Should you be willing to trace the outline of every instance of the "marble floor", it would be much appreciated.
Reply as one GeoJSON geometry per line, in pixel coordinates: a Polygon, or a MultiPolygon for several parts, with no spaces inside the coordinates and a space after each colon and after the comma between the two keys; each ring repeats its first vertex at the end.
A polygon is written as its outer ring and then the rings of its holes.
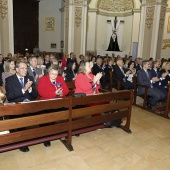
{"type": "Polygon", "coordinates": [[[11,151],[4,153],[0,153],[0,170],[170,170],[170,120],[165,119],[136,107],[133,107],[131,125],[132,134],[129,134],[120,129],[116,128],[106,129],[99,130],[84,134],[80,135],[80,137],[73,137],[73,141],[74,151],[69,152],[59,140],[52,141],[52,146],[48,148],[44,147],[43,144],[35,145],[30,147],[30,152],[26,153],[23,153],[18,150],[11,151]]]}

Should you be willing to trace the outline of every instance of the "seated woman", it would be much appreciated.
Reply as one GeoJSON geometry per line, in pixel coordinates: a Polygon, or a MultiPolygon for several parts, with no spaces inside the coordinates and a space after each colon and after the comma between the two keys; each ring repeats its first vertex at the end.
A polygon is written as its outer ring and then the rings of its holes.
{"type": "Polygon", "coordinates": [[[135,62],[134,61],[130,61],[128,64],[128,69],[126,69],[130,71],[130,73],[127,79],[128,81],[133,82],[133,77],[134,77],[136,73],[136,69],[134,68],[135,66],[135,62]]]}
{"type": "Polygon", "coordinates": [[[4,64],[4,73],[3,71],[2,76],[3,86],[5,86],[5,80],[6,78],[11,76],[16,73],[15,68],[15,64],[13,60],[9,59],[5,61],[4,64]]]}
{"type": "Polygon", "coordinates": [[[170,82],[170,62],[169,61],[165,61],[164,63],[163,61],[162,67],[160,71],[161,75],[165,75],[165,79],[161,82],[164,87],[168,87],[167,86],[170,82]]]}
{"type": "Polygon", "coordinates": [[[77,74],[76,68],[76,64],[73,60],[73,63],[72,61],[70,62],[69,63],[66,70],[65,71],[66,74],[65,79],[66,82],[74,82],[76,78],[77,74]]]}
{"type": "Polygon", "coordinates": [[[82,61],[79,67],[78,74],[75,81],[75,85],[76,89],[75,88],[75,93],[80,93],[91,94],[95,94],[99,93],[98,89],[100,88],[100,78],[102,77],[102,73],[97,73],[95,77],[91,72],[91,67],[89,62],[86,62],[82,61]]]}
{"type": "MultiPolygon", "coordinates": [[[[91,67],[89,62],[81,62],[80,66],[79,67],[78,74],[75,81],[75,85],[76,89],[75,88],[75,93],[84,93],[88,95],[91,94],[98,94],[99,92],[100,84],[100,80],[102,76],[102,73],[97,73],[95,77],[91,72],[91,67]]],[[[121,120],[116,120],[112,122],[108,122],[104,123],[104,126],[107,127],[112,127],[114,125],[118,126],[119,125],[120,125],[121,120]]],[[[97,103],[93,104],[93,103],[89,105],[100,105],[103,103],[97,103]]],[[[100,114],[94,114],[96,115],[91,115],[93,116],[97,116],[100,114]]]]}
{"type": "Polygon", "coordinates": [[[63,77],[58,75],[59,73],[59,66],[57,65],[51,65],[48,69],[48,74],[44,76],[39,79],[38,87],[38,91],[41,100],[47,99],[58,98],[62,98],[66,96],[69,92],[69,91],[65,82],[64,81],[63,77]]]}

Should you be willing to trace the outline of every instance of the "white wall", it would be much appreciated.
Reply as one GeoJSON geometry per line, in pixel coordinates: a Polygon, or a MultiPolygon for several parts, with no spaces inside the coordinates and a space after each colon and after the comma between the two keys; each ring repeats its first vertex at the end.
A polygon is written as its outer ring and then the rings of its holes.
{"type": "Polygon", "coordinates": [[[61,7],[61,1],[59,0],[47,0],[45,1],[40,1],[39,4],[39,45],[40,51],[55,52],[60,52],[61,50],[60,46],[61,36],[61,13],[59,10],[61,7]],[[45,31],[44,21],[45,20],[43,19],[47,17],[54,17],[55,19],[55,30],[53,31],[45,31]],[[57,47],[55,48],[51,48],[51,43],[56,43],[57,45],[57,47]]]}
{"type": "Polygon", "coordinates": [[[91,51],[95,51],[96,49],[96,39],[97,31],[96,33],[97,28],[96,23],[97,25],[97,16],[96,12],[90,12],[88,13],[87,22],[87,35],[86,46],[86,50],[91,51]]]}
{"type": "MultiPolygon", "coordinates": [[[[96,40],[96,48],[94,47],[95,43],[94,36],[95,32],[94,30],[96,21],[95,23],[94,19],[96,18],[95,15],[95,13],[89,13],[89,22],[87,27],[88,31],[87,38],[87,51],[94,50],[104,51],[107,50],[108,47],[110,42],[110,38],[112,34],[112,28],[111,23],[107,23],[107,20],[115,19],[114,17],[111,17],[100,15],[97,16],[97,24],[96,31],[97,31],[96,40]]],[[[118,41],[119,47],[121,51],[125,51],[129,53],[131,50],[132,34],[133,20],[133,16],[128,16],[124,17],[118,17],[117,19],[123,21],[125,21],[120,23],[118,33],[118,41]]]]}
{"type": "Polygon", "coordinates": [[[129,16],[124,17],[124,24],[122,24],[123,32],[122,41],[121,45],[122,45],[120,49],[122,51],[124,51],[128,53],[131,53],[131,47],[132,43],[131,45],[132,39],[133,23],[133,17],[134,19],[133,15],[129,16]]]}

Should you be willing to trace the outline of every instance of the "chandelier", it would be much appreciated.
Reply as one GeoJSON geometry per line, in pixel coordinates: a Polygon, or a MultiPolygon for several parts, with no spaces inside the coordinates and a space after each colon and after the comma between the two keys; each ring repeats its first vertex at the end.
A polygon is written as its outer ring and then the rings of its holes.
{"type": "Polygon", "coordinates": [[[7,0],[3,1],[4,0],[0,0],[0,12],[2,19],[4,19],[6,14],[7,14],[7,8],[8,10],[7,4],[7,0]]]}

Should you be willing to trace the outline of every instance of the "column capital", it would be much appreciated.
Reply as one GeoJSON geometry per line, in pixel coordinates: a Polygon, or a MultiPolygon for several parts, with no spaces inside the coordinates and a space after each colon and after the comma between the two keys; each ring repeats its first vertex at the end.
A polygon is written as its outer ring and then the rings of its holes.
{"type": "Polygon", "coordinates": [[[163,5],[167,6],[167,0],[143,0],[141,1],[142,5],[142,6],[153,5],[163,5]]]}

